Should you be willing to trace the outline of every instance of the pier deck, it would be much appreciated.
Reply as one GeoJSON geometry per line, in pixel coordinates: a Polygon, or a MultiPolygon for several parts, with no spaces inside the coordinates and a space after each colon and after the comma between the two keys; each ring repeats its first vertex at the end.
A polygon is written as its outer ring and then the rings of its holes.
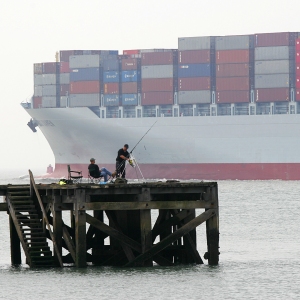
{"type": "Polygon", "coordinates": [[[27,185],[0,185],[0,195],[4,196],[5,202],[0,204],[0,210],[8,212],[9,216],[11,243],[11,264],[21,264],[21,245],[26,256],[26,263],[33,267],[47,267],[68,265],[73,264],[78,267],[85,267],[89,263],[96,265],[125,266],[151,266],[155,263],[162,266],[194,263],[202,265],[203,261],[197,249],[196,227],[205,222],[206,228],[207,251],[204,256],[210,265],[217,265],[219,260],[219,232],[218,191],[216,182],[194,182],[190,183],[176,182],[166,182],[119,184],[81,184],[71,185],[45,184],[36,184],[30,171],[31,182],[27,185]],[[68,211],[68,221],[63,218],[63,211],[68,211]],[[150,212],[157,210],[155,214],[150,212]]]}

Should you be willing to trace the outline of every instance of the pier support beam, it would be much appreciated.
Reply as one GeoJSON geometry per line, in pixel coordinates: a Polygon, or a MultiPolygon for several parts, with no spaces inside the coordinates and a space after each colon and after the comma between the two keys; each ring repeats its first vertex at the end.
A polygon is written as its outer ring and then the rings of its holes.
{"type": "Polygon", "coordinates": [[[10,237],[10,241],[11,257],[11,261],[12,265],[17,265],[21,264],[21,249],[20,240],[16,229],[11,216],[9,214],[9,219],[10,237]]]}
{"type": "MultiPolygon", "coordinates": [[[[59,254],[54,251],[54,260],[56,265],[59,266],[59,256],[62,257],[62,244],[63,228],[62,211],[60,210],[58,211],[52,210],[53,218],[53,233],[59,254]]],[[[53,197],[53,202],[56,204],[61,203],[61,197],[56,195],[54,196],[53,197]]]]}

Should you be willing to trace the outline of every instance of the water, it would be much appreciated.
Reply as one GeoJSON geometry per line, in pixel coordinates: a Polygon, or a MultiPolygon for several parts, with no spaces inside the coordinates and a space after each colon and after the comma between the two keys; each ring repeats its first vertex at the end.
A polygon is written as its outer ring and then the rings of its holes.
{"type": "MultiPolygon", "coordinates": [[[[10,267],[10,261],[8,221],[6,212],[0,212],[0,233],[1,237],[0,252],[0,280],[1,288],[0,299],[39,299],[47,297],[57,297],[64,299],[205,299],[300,299],[300,238],[299,227],[300,205],[300,182],[294,181],[219,181],[220,225],[220,265],[213,267],[208,266],[206,260],[204,265],[194,265],[171,267],[133,268],[129,269],[105,267],[89,267],[85,269],[67,268],[62,269],[40,270],[29,269],[25,264],[18,268],[10,267]]],[[[205,226],[201,225],[197,228],[198,240],[198,249],[201,257],[206,250],[204,232],[205,226]]],[[[21,183],[17,180],[1,180],[0,184],[13,183],[21,183]]]]}

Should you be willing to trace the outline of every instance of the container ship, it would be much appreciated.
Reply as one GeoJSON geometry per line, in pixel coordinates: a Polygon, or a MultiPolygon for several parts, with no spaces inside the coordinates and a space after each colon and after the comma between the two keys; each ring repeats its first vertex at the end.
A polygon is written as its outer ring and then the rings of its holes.
{"type": "MultiPolygon", "coordinates": [[[[67,164],[73,169],[81,170],[86,177],[90,157],[94,157],[99,165],[114,171],[117,152],[126,142],[132,149],[144,134],[148,132],[132,152],[144,177],[149,178],[217,180],[267,180],[271,179],[300,180],[300,32],[282,32],[244,35],[187,37],[178,38],[178,49],[146,49],[124,50],[122,54],[115,50],[64,50],[57,53],[56,62],[34,63],[34,92],[32,98],[21,104],[31,117],[28,126],[35,132],[38,127],[46,138],[55,156],[55,167],[52,177],[67,176],[67,164]]],[[[137,174],[137,168],[127,167],[127,178],[135,178],[142,174],[137,174]]]]}

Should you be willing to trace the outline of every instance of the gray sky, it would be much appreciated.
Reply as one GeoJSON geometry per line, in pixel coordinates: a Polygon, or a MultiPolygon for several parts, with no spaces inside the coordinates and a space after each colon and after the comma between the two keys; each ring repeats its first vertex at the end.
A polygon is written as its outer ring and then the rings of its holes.
{"type": "Polygon", "coordinates": [[[55,51],[78,49],[109,49],[121,51],[127,49],[158,48],[177,48],[177,37],[221,35],[248,34],[267,32],[300,31],[300,20],[299,16],[300,0],[254,0],[250,1],[236,0],[185,1],[169,0],[132,0],[126,1],[116,0],[112,1],[92,0],[86,1],[72,0],[11,0],[1,2],[0,16],[1,58],[0,85],[1,90],[0,125],[1,140],[0,153],[0,178],[16,169],[18,175],[26,174],[29,168],[35,173],[44,173],[48,164],[54,164],[54,157],[48,143],[40,132],[33,134],[26,124],[30,118],[24,109],[19,104],[24,100],[30,98],[33,93],[33,63],[55,61],[55,51]]]}

